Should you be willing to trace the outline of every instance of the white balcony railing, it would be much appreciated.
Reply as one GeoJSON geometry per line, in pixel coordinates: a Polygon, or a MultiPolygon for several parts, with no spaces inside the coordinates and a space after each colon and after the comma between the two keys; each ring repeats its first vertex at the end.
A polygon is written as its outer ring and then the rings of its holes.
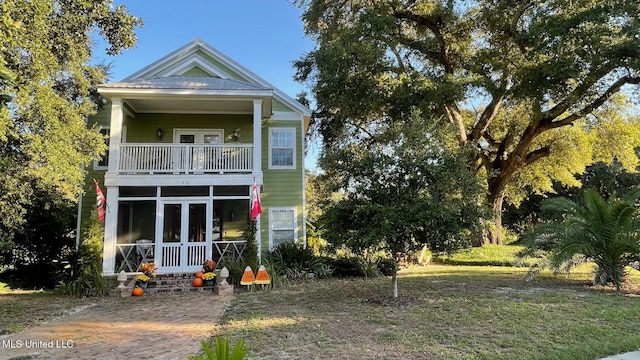
{"type": "Polygon", "coordinates": [[[144,144],[122,143],[120,147],[120,158],[118,169],[118,173],[184,173],[188,174],[211,173],[236,173],[251,172],[253,167],[253,144],[233,144],[213,145],[191,144],[144,144]]]}

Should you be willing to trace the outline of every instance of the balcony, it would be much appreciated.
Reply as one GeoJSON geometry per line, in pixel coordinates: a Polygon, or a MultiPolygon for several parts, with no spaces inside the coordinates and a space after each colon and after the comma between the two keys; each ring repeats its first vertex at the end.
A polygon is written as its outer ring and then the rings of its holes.
{"type": "Polygon", "coordinates": [[[119,145],[120,151],[119,162],[117,168],[117,173],[122,174],[213,174],[236,173],[251,173],[253,169],[253,144],[230,144],[214,145],[192,144],[146,144],[122,143],[119,145]]]}

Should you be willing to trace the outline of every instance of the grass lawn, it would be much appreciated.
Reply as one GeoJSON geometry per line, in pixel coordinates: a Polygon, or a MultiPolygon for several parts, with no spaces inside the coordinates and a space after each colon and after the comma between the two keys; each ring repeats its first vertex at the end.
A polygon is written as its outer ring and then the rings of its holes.
{"type": "Polygon", "coordinates": [[[530,266],[535,263],[535,259],[527,257],[522,259],[517,255],[526,248],[525,246],[517,245],[496,245],[486,244],[479,247],[475,247],[458,251],[450,255],[442,254],[434,256],[434,260],[440,263],[444,263],[452,265],[471,265],[482,266],[486,265],[495,266],[530,266]]]}
{"type": "Polygon", "coordinates": [[[26,327],[49,319],[63,314],[75,307],[89,303],[91,299],[82,299],[65,296],[61,296],[51,291],[33,290],[11,290],[5,287],[0,282],[0,335],[20,331],[26,327]]]}
{"type": "Polygon", "coordinates": [[[640,277],[635,273],[623,296],[610,289],[590,288],[588,268],[568,279],[547,275],[530,282],[523,281],[527,268],[432,265],[404,270],[399,281],[400,299],[394,302],[389,296],[390,282],[389,278],[330,280],[301,283],[270,291],[239,294],[233,301],[216,333],[231,338],[232,343],[244,337],[250,350],[249,359],[597,359],[605,356],[638,349],[640,345],[640,277]]]}

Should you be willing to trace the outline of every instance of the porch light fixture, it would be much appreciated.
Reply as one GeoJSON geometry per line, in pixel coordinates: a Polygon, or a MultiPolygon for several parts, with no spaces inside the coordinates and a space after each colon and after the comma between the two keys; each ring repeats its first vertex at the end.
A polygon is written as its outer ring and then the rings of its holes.
{"type": "Polygon", "coordinates": [[[156,133],[157,137],[158,140],[162,140],[163,136],[163,130],[162,128],[158,128],[156,133]]]}
{"type": "Polygon", "coordinates": [[[233,130],[232,140],[235,142],[239,141],[239,136],[240,128],[237,128],[233,130]]]}

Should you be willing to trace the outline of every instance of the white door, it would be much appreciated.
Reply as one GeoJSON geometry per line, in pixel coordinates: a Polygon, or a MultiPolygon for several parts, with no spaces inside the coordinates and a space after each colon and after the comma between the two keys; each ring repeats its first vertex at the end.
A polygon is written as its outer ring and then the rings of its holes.
{"type": "Polygon", "coordinates": [[[161,215],[158,219],[157,227],[161,229],[158,233],[160,238],[156,240],[156,259],[160,260],[157,265],[161,273],[194,272],[201,270],[203,262],[207,259],[207,254],[211,254],[211,240],[210,236],[212,229],[211,222],[206,220],[211,218],[211,207],[208,201],[188,200],[190,201],[165,201],[161,203],[161,215]]]}
{"type": "Polygon", "coordinates": [[[224,131],[220,129],[176,129],[174,136],[174,143],[185,144],[193,144],[191,147],[183,149],[186,151],[181,152],[181,158],[180,167],[186,172],[200,173],[212,170],[219,156],[220,149],[209,145],[220,145],[224,143],[224,131]]]}

